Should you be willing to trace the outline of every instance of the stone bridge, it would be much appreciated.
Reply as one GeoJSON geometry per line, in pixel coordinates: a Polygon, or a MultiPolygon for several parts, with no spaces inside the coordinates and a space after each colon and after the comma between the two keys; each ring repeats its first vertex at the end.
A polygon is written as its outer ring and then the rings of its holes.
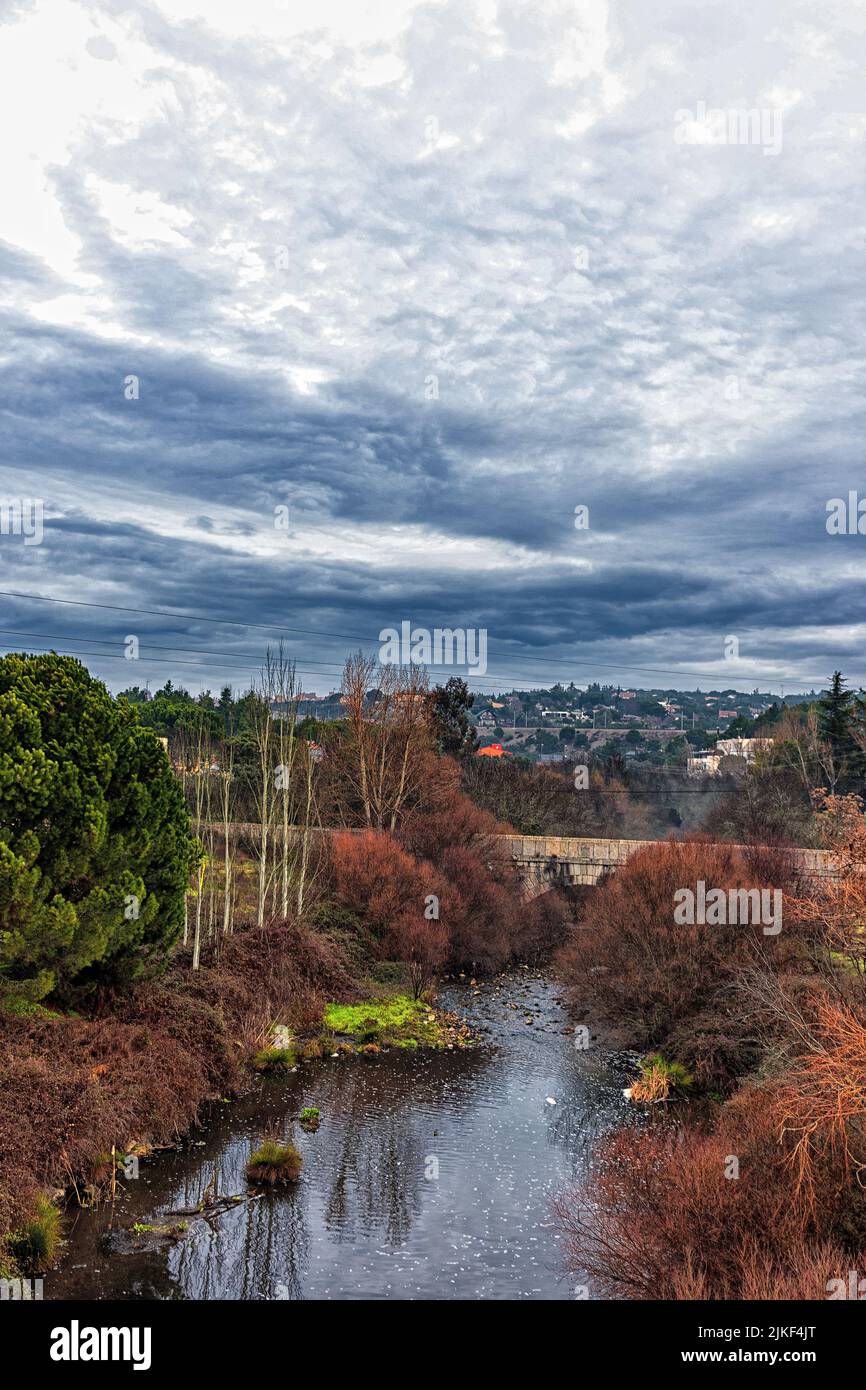
{"type": "MultiPolygon", "coordinates": [[[[660,842],[645,840],[506,835],[496,838],[506,844],[523,880],[526,898],[533,898],[555,886],[591,886],[626,862],[628,858],[642,848],[660,842]]],[[[832,853],[825,850],[790,848],[783,852],[792,859],[798,876],[806,881],[834,876],[835,870],[832,853]]]]}
{"type": "MultiPolygon", "coordinates": [[[[491,837],[516,865],[524,886],[524,895],[530,899],[554,887],[586,887],[594,885],[624,864],[628,858],[642,848],[666,841],[652,840],[535,836],[505,834],[491,837]]],[[[800,848],[775,849],[771,852],[789,856],[799,879],[806,884],[817,879],[833,878],[837,872],[831,851],[800,848]]],[[[259,825],[234,823],[229,827],[231,838],[257,838],[262,831],[259,825]]],[[[348,832],[331,828],[311,830],[311,838],[317,842],[330,835],[348,832]]],[[[300,837],[304,833],[299,827],[290,827],[290,835],[300,837]]],[[[223,827],[214,823],[210,828],[220,835],[223,827]]],[[[273,828],[274,840],[280,840],[280,830],[273,828]]],[[[349,833],[361,835],[363,830],[353,829],[349,833]]],[[[745,846],[732,846],[745,851],[745,846]]]]}

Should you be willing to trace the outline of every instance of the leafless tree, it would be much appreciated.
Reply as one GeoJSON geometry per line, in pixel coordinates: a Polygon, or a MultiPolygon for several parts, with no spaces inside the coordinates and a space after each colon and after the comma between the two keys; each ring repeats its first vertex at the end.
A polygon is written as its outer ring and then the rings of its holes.
{"type": "Polygon", "coordinates": [[[381,666],[376,659],[360,652],[346,659],[342,687],[348,734],[342,749],[344,774],[359,804],[362,821],[368,828],[393,830],[422,775],[423,754],[429,745],[429,681],[426,671],[416,666],[381,666]]]}

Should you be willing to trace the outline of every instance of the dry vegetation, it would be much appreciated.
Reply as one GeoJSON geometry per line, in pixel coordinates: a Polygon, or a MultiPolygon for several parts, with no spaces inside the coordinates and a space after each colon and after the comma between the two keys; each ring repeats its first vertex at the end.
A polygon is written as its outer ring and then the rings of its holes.
{"type": "Polygon", "coordinates": [[[866,834],[857,798],[817,796],[817,824],[825,844],[836,852],[839,877],[808,887],[791,879],[784,856],[777,860],[699,841],[658,847],[637,855],[588,902],[580,928],[560,958],[575,1004],[619,1024],[624,1040],[653,1048],[694,1072],[698,1087],[717,1096],[715,1101],[682,1105],[639,1130],[630,1128],[610,1136],[598,1149],[592,1210],[566,1193],[557,1204],[572,1264],[608,1296],[647,1299],[824,1299],[831,1279],[844,1279],[849,1268],[862,1268],[866,1253],[866,1010],[863,973],[863,933],[866,926],[866,834]],[[720,887],[768,882],[784,889],[784,925],[779,937],[764,937],[758,927],[675,927],[671,907],[674,891],[699,879],[720,887]]]}
{"type": "Polygon", "coordinates": [[[189,955],[179,954],[165,977],[117,999],[94,1018],[5,1015],[0,1056],[0,1231],[19,1224],[21,1213],[36,1207],[41,1191],[68,1188],[80,1194],[98,1178],[114,1145],[118,1154],[174,1142],[201,1116],[205,1103],[242,1084],[245,1062],[266,1037],[275,1018],[299,1031],[318,1026],[326,1001],[349,993],[353,984],[333,946],[322,935],[298,924],[280,923],[239,933],[224,945],[219,964],[206,964],[193,973],[189,955]]]}

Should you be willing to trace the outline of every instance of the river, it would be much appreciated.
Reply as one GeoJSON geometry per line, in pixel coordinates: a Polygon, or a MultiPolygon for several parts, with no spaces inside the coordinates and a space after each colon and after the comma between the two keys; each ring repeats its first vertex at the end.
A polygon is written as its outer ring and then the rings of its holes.
{"type": "Polygon", "coordinates": [[[46,1299],[566,1299],[574,1297],[574,1276],[566,1276],[551,1206],[554,1195],[571,1184],[590,1185],[593,1139],[625,1118],[626,1060],[594,1044],[579,1050],[553,983],[538,973],[519,971],[472,988],[467,981],[443,989],[439,1000],[482,1030],[483,1045],[470,1051],[344,1057],[305,1064],[288,1078],[263,1080],[240,1099],[215,1108],[207,1124],[179,1147],[140,1163],[138,1180],[124,1181],[115,1203],[72,1213],[62,1268],[44,1277],[46,1299]],[[298,1185],[261,1196],[249,1191],[243,1169],[255,1142],[272,1125],[291,1131],[305,1161],[298,1185]],[[197,1206],[210,1183],[210,1191],[239,1200],[190,1218],[181,1238],[129,1233],[130,1226],[177,1222],[169,1213],[197,1206]],[[322,1124],[315,1134],[304,1134],[293,1120],[305,1104],[320,1107],[322,1124]]]}

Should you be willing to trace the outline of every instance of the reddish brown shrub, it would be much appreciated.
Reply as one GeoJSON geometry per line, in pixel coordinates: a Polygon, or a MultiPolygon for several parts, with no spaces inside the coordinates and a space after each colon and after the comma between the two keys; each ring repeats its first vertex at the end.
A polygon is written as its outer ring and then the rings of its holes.
{"type": "MultiPolygon", "coordinates": [[[[635,853],[620,870],[588,896],[579,923],[559,957],[559,966],[574,1003],[617,1028],[634,1044],[662,1046],[678,1031],[688,1051],[688,1035],[699,1015],[716,1035],[713,1045],[717,1055],[729,1055],[727,1065],[739,1069],[736,1054],[741,1043],[745,1049],[742,1063],[750,1061],[755,1051],[748,1018],[732,1016],[730,1001],[723,999],[740,967],[762,960],[777,968],[794,948],[784,925],[779,936],[765,936],[760,925],[681,925],[674,920],[675,894],[684,887],[694,891],[700,879],[709,887],[777,887],[750,876],[735,846],[689,840],[652,845],[635,853]]],[[[677,1057],[688,1064],[701,1061],[699,1055],[677,1057]]]]}
{"type": "Polygon", "coordinates": [[[408,840],[414,845],[433,842],[438,853],[436,864],[415,856],[386,832],[345,833],[331,838],[332,883],[338,903],[357,915],[360,929],[371,930],[380,953],[408,963],[414,986],[424,989],[437,969],[446,963],[483,972],[495,971],[514,959],[533,959],[561,939],[563,910],[558,900],[525,903],[513,867],[494,858],[491,845],[473,838],[472,845],[445,842],[455,835],[473,834],[485,815],[467,803],[472,813],[445,832],[445,812],[432,818],[415,815],[408,840]],[[425,902],[434,894],[439,905],[439,920],[425,918],[425,902]]]}
{"type": "Polygon", "coordinates": [[[405,913],[413,911],[422,917],[426,895],[441,891],[441,882],[430,864],[418,860],[400,846],[391,835],[383,831],[369,831],[358,834],[346,833],[333,836],[330,844],[335,892],[339,904],[363,915],[365,923],[380,941],[391,926],[405,913]]]}
{"type": "Polygon", "coordinates": [[[432,983],[438,970],[445,964],[449,953],[448,922],[453,915],[458,895],[431,863],[411,857],[387,832],[372,831],[359,834],[342,834],[332,838],[331,853],[334,886],[339,904],[357,914],[363,929],[372,932],[379,955],[406,963],[416,998],[432,983]]]}
{"type": "Polygon", "coordinates": [[[447,930],[443,922],[434,918],[419,918],[415,915],[406,914],[390,926],[386,941],[388,955],[406,964],[413,994],[416,999],[426,990],[432,987],[438,973],[444,967],[449,955],[449,939],[447,930]]]}
{"type": "Polygon", "coordinates": [[[452,963],[485,972],[501,968],[514,954],[515,928],[520,905],[518,898],[494,880],[490,872],[469,848],[455,846],[444,850],[442,858],[442,870],[452,888],[446,919],[449,930],[452,963]]]}
{"type": "Polygon", "coordinates": [[[320,1020],[326,999],[346,996],[351,983],[334,951],[321,937],[299,925],[282,922],[264,930],[239,933],[225,943],[219,965],[206,965],[193,974],[184,960],[177,960],[163,979],[117,998],[98,1019],[3,1016],[0,1034],[0,1234],[18,1221],[38,1191],[89,1180],[99,1157],[134,1140],[150,1145],[171,1142],[197,1120],[203,1104],[239,1083],[243,1060],[259,1045],[274,1020],[302,1029],[320,1020]]]}
{"type": "Polygon", "coordinates": [[[493,848],[492,836],[509,831],[511,827],[499,821],[475,804],[461,789],[461,772],[454,760],[448,757],[436,758],[431,755],[426,762],[422,798],[404,817],[398,831],[399,841],[412,853],[429,859],[438,865],[447,849],[455,847],[468,848],[474,846],[479,853],[489,855],[493,848]]]}
{"type": "Polygon", "coordinates": [[[516,932],[513,947],[516,958],[530,963],[542,960],[563,943],[572,919],[571,908],[566,898],[557,890],[552,890],[521,904],[516,914],[516,932]]]}
{"type": "Polygon", "coordinates": [[[790,1140],[790,1166],[798,1200],[814,1213],[817,1208],[820,1189],[828,1170],[837,1174],[840,1188],[848,1186],[853,1179],[861,1190],[866,1182],[866,1028],[850,1008],[826,1002],[820,1006],[811,1048],[785,1077],[773,1099],[772,1112],[783,1136],[790,1140]]]}
{"type": "Polygon", "coordinates": [[[593,1178],[593,1207],[587,1211],[585,1194],[563,1197],[557,1204],[558,1217],[567,1236],[568,1264],[574,1272],[587,1272],[601,1295],[642,1299],[819,1299],[827,1297],[827,1279],[844,1276],[852,1258],[833,1233],[840,1208],[834,1173],[823,1172],[819,1217],[797,1198],[786,1151],[771,1113],[772,1092],[755,1088],[741,1092],[723,1107],[717,1126],[709,1134],[694,1126],[678,1130],[667,1124],[640,1132],[620,1131],[602,1144],[593,1178]]]}

